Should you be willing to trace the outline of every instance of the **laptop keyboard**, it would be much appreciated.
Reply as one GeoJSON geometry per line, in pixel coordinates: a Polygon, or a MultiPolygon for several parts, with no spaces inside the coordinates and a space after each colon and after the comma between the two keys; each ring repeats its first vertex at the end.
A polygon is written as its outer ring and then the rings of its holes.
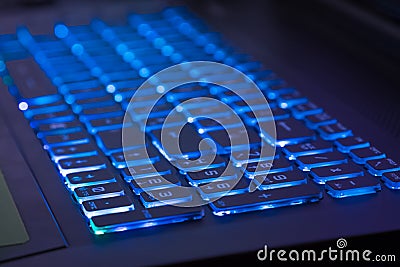
{"type": "MultiPolygon", "coordinates": [[[[96,19],[90,25],[72,26],[57,24],[54,28],[54,35],[31,35],[27,28],[19,28],[16,35],[1,35],[3,56],[0,67],[3,80],[60,174],[60,179],[69,191],[93,233],[100,234],[201,219],[206,215],[205,210],[210,209],[214,215],[219,216],[302,204],[315,205],[325,197],[341,198],[378,193],[382,190],[400,190],[400,165],[366,140],[356,134],[294,88],[287,85],[278,75],[226,43],[218,33],[211,32],[201,20],[184,8],[169,8],[157,14],[131,15],[126,25],[109,23],[96,19]],[[124,114],[135,91],[148,77],[167,67],[180,63],[197,60],[219,62],[232,66],[246,74],[256,83],[268,101],[273,115],[267,112],[256,119],[252,110],[264,110],[258,101],[248,101],[251,107],[236,95],[223,87],[202,83],[179,87],[163,96],[151,111],[148,106],[156,93],[145,96],[135,103],[133,121],[123,122],[124,114]],[[163,126],[164,121],[170,111],[186,100],[199,97],[210,97],[228,104],[244,122],[247,133],[243,133],[230,114],[207,102],[195,102],[188,108],[163,126]],[[217,156],[210,164],[194,159],[199,156],[198,145],[204,137],[215,141],[217,156]],[[183,158],[163,147],[160,139],[162,126],[172,142],[178,137],[183,158]],[[134,143],[123,152],[122,143],[122,131],[139,136],[143,130],[146,134],[146,144],[134,143]],[[244,156],[241,145],[232,146],[223,128],[229,128],[235,135],[230,137],[239,140],[246,134],[251,147],[248,157],[244,156]],[[212,201],[206,207],[178,207],[173,204],[191,203],[199,198],[212,201]],[[268,122],[275,120],[276,136],[272,135],[256,122],[268,122]],[[202,118],[192,121],[193,115],[198,113],[222,118],[223,126],[210,119],[202,118]],[[261,157],[260,146],[277,149],[274,157],[261,157]],[[177,185],[197,188],[196,195],[180,190],[177,185]],[[256,182],[257,190],[250,192],[250,181],[256,182]],[[178,127],[182,122],[188,122],[180,133],[178,127]],[[146,125],[143,115],[151,112],[146,125]]],[[[246,84],[235,82],[235,76],[229,73],[221,73],[212,78],[230,85],[246,95],[246,84]]],[[[195,69],[198,75],[209,75],[206,69],[195,69]]],[[[169,78],[179,80],[179,73],[169,78]]]]}

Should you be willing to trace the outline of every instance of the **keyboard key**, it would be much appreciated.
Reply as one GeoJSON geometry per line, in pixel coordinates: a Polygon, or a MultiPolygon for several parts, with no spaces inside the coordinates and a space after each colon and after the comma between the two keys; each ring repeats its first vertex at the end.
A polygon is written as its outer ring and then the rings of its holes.
{"type": "Polygon", "coordinates": [[[340,138],[344,138],[350,136],[353,132],[340,123],[333,123],[335,124],[323,125],[319,126],[317,129],[321,136],[324,140],[335,140],[340,138]]]}
{"type": "Polygon", "coordinates": [[[160,155],[158,151],[152,146],[142,147],[125,150],[125,152],[116,152],[111,154],[110,157],[112,164],[117,168],[124,168],[128,166],[135,166],[139,165],[150,164],[160,160],[160,155]]]}
{"type": "Polygon", "coordinates": [[[74,115],[72,111],[68,109],[69,110],[60,111],[45,113],[37,114],[33,115],[31,119],[33,124],[36,125],[40,123],[60,122],[71,121],[75,120],[74,119],[74,115]]]}
{"type": "Polygon", "coordinates": [[[177,168],[182,172],[180,173],[192,172],[206,169],[218,167],[225,166],[226,162],[227,161],[223,158],[217,155],[214,158],[214,155],[205,155],[204,157],[196,159],[177,159],[174,163],[177,168]]]}
{"type": "Polygon", "coordinates": [[[119,115],[123,115],[123,111],[119,104],[115,104],[106,106],[99,107],[95,107],[84,109],[80,112],[80,118],[85,121],[90,119],[91,118],[100,118],[117,116],[119,115]]]}
{"type": "Polygon", "coordinates": [[[166,188],[173,187],[177,185],[180,185],[180,181],[177,174],[173,173],[175,174],[165,174],[162,176],[153,176],[134,179],[130,180],[130,185],[133,191],[138,195],[144,191],[146,191],[166,188]]]}
{"type": "Polygon", "coordinates": [[[106,162],[105,159],[98,155],[96,156],[91,156],[72,158],[62,159],[58,161],[58,166],[62,172],[63,169],[64,170],[69,170],[83,168],[101,168],[106,166],[106,162]]]}
{"type": "Polygon", "coordinates": [[[387,187],[391,189],[400,189],[400,172],[398,171],[394,172],[387,172],[382,175],[382,180],[387,187]]]}
{"type": "Polygon", "coordinates": [[[306,97],[302,96],[301,93],[295,90],[290,93],[282,94],[278,96],[277,101],[280,107],[285,109],[286,108],[290,108],[294,106],[295,105],[306,103],[308,101],[306,97]]]}
{"type": "Polygon", "coordinates": [[[134,206],[131,200],[126,196],[116,196],[118,197],[104,198],[93,200],[86,201],[82,202],[82,209],[87,218],[90,218],[94,216],[104,215],[105,214],[125,212],[127,211],[134,210],[134,206]]]}
{"type": "Polygon", "coordinates": [[[201,170],[196,172],[188,172],[186,173],[186,177],[190,185],[197,186],[202,184],[211,182],[216,181],[223,181],[232,179],[236,179],[239,173],[240,172],[231,166],[226,167],[224,166],[225,167],[220,167],[201,170]]]}
{"type": "Polygon", "coordinates": [[[98,152],[98,148],[91,142],[87,142],[89,143],[83,143],[70,145],[60,146],[54,146],[49,148],[48,151],[55,162],[58,162],[60,159],[72,157],[78,157],[96,155],[98,152]]]}
{"type": "MultiPolygon", "coordinates": [[[[171,127],[162,129],[153,130],[150,132],[152,136],[154,143],[158,149],[170,159],[187,158],[195,158],[200,156],[199,145],[202,139],[198,133],[191,126],[186,124],[180,132],[180,127],[171,127]],[[161,143],[161,132],[163,132],[163,139],[164,143],[161,143]],[[182,151],[179,154],[179,148],[182,151]]],[[[209,153],[213,150],[209,144],[204,143],[205,145],[203,149],[202,153],[209,153]]]]}
{"type": "Polygon", "coordinates": [[[43,71],[31,56],[30,58],[10,61],[7,62],[7,68],[17,87],[20,95],[24,98],[33,98],[35,97],[53,94],[57,94],[57,89],[50,81],[43,71]]]}
{"type": "Polygon", "coordinates": [[[124,178],[128,183],[131,179],[135,179],[154,176],[168,174],[174,174],[176,173],[176,169],[166,160],[162,158],[161,157],[160,161],[155,162],[152,164],[146,164],[137,166],[133,166],[126,168],[122,169],[122,173],[124,177],[124,178]]]}
{"type": "Polygon", "coordinates": [[[381,186],[380,185],[379,180],[367,174],[368,175],[355,178],[351,178],[329,181],[327,181],[325,185],[328,194],[335,198],[342,198],[355,196],[375,193],[381,190],[381,186]]]}
{"type": "Polygon", "coordinates": [[[275,122],[276,130],[276,138],[273,138],[266,129],[272,129],[272,125],[267,122],[265,129],[261,129],[262,137],[269,143],[275,146],[283,147],[287,145],[300,143],[309,141],[315,139],[316,136],[314,132],[306,127],[302,122],[293,118],[288,118],[290,119],[280,120],[275,122]]]}
{"type": "Polygon", "coordinates": [[[65,145],[70,144],[70,145],[74,144],[85,143],[89,142],[89,138],[88,133],[84,132],[81,128],[81,130],[76,132],[51,135],[44,135],[42,138],[43,142],[48,145],[51,146],[65,145]]]}
{"type": "Polygon", "coordinates": [[[226,196],[210,204],[214,214],[220,216],[245,212],[288,206],[316,202],[322,199],[322,193],[319,188],[311,184],[306,184],[297,186],[267,190],[262,190],[264,191],[257,190],[251,193],[241,194],[230,196],[226,196]]]}
{"type": "Polygon", "coordinates": [[[264,174],[280,172],[292,170],[292,166],[288,160],[283,157],[279,157],[279,158],[273,160],[269,160],[257,162],[248,163],[247,165],[242,167],[242,170],[247,177],[251,179],[252,179],[256,176],[262,175],[264,174]]]}
{"type": "Polygon", "coordinates": [[[328,114],[326,113],[318,113],[320,114],[310,115],[305,117],[305,121],[307,126],[312,129],[316,129],[320,126],[325,125],[336,123],[336,119],[335,119],[328,114]]]}
{"type": "Polygon", "coordinates": [[[223,117],[219,118],[219,122],[216,121],[216,120],[204,118],[197,119],[194,123],[195,126],[200,134],[211,131],[224,129],[240,127],[240,125],[242,125],[241,121],[239,121],[232,116],[227,116],[229,117],[223,117]]]}
{"type": "Polygon", "coordinates": [[[339,151],[344,153],[348,153],[353,149],[369,147],[370,145],[370,143],[364,140],[360,137],[356,136],[347,136],[349,137],[337,139],[334,143],[337,147],[339,151]]]}
{"type": "Polygon", "coordinates": [[[107,156],[114,152],[122,151],[122,132],[124,132],[129,138],[126,139],[125,149],[132,148],[140,147],[145,145],[146,141],[141,138],[146,136],[142,133],[138,127],[132,126],[133,127],[128,127],[124,129],[117,129],[97,132],[96,139],[100,147],[107,156]]]}
{"type": "Polygon", "coordinates": [[[377,159],[382,159],[386,157],[386,155],[375,147],[373,146],[369,146],[371,147],[360,148],[351,150],[349,154],[354,161],[358,164],[366,164],[367,161],[377,159]]]}
{"type": "Polygon", "coordinates": [[[208,132],[208,134],[211,138],[211,139],[215,141],[217,145],[217,149],[219,153],[224,154],[228,153],[232,151],[241,150],[245,148],[249,145],[249,147],[260,146],[262,143],[261,139],[256,131],[251,128],[241,129],[243,128],[234,128],[229,130],[232,134],[228,135],[227,131],[223,130],[220,130],[208,132]],[[246,144],[246,138],[249,142],[249,144],[246,144]]]}
{"type": "Polygon", "coordinates": [[[72,189],[76,188],[77,187],[97,185],[107,183],[116,182],[116,176],[108,170],[106,169],[100,169],[98,170],[94,170],[79,172],[71,173],[66,175],[65,177],[65,181],[68,187],[72,189]]]}
{"type": "Polygon", "coordinates": [[[371,160],[367,161],[366,167],[372,175],[377,176],[382,176],[383,173],[390,172],[400,171],[400,164],[389,158],[382,158],[384,159],[379,159],[371,160]]]}
{"type": "Polygon", "coordinates": [[[310,174],[313,178],[314,181],[319,184],[323,184],[330,180],[334,180],[347,178],[351,178],[355,177],[362,176],[364,175],[364,171],[356,165],[348,163],[344,164],[313,168],[310,173],[310,174]]]}
{"type": "Polygon", "coordinates": [[[185,188],[181,187],[171,187],[169,188],[159,189],[143,192],[140,195],[140,199],[146,208],[150,208],[162,206],[167,205],[173,205],[179,203],[188,202],[192,200],[192,196],[189,190],[185,190],[185,188]]]}
{"type": "Polygon", "coordinates": [[[106,198],[120,196],[124,195],[124,191],[120,185],[120,184],[116,182],[101,184],[96,185],[79,187],[74,189],[74,196],[79,203],[81,203],[85,201],[93,200],[101,198],[106,198]]]}
{"type": "Polygon", "coordinates": [[[293,160],[300,156],[311,155],[319,154],[333,151],[333,147],[331,143],[324,141],[320,139],[317,139],[317,140],[300,144],[288,145],[281,149],[288,157],[291,160],[293,160]]]}
{"type": "Polygon", "coordinates": [[[201,219],[204,215],[204,209],[196,207],[191,208],[181,207],[166,206],[149,209],[144,209],[137,206],[134,211],[125,212],[92,217],[90,221],[90,226],[96,235],[113,232],[118,232],[132,229],[143,228],[157,225],[161,225],[201,219]]]}
{"type": "Polygon", "coordinates": [[[255,176],[254,180],[259,190],[267,190],[285,187],[295,186],[308,183],[305,175],[301,171],[297,170],[290,170],[292,171],[279,172],[271,174],[255,176]]]}
{"type": "Polygon", "coordinates": [[[275,148],[268,144],[264,143],[263,142],[262,151],[260,146],[258,147],[251,147],[247,154],[247,152],[246,151],[242,150],[235,151],[231,153],[231,159],[233,163],[236,167],[239,167],[246,163],[256,162],[266,160],[271,160],[271,159],[279,157],[279,156],[275,148]]]}
{"type": "Polygon", "coordinates": [[[294,105],[291,109],[292,112],[294,117],[297,119],[302,119],[306,116],[318,114],[323,112],[322,108],[320,108],[315,104],[311,102],[307,102],[303,104],[294,105]]]}
{"type": "Polygon", "coordinates": [[[296,162],[299,166],[299,168],[303,171],[308,171],[312,169],[312,168],[328,166],[340,164],[345,163],[347,163],[347,158],[343,155],[336,151],[332,151],[334,152],[329,152],[321,154],[303,156],[297,157],[296,162]]]}
{"type": "Polygon", "coordinates": [[[88,120],[85,123],[89,131],[93,134],[97,133],[99,131],[118,129],[122,128],[123,126],[128,127],[132,126],[132,123],[128,121],[125,122],[125,125],[123,125],[123,116],[114,116],[116,117],[111,117],[88,120]]]}
{"type": "Polygon", "coordinates": [[[72,129],[76,130],[80,128],[81,124],[77,119],[75,119],[71,121],[61,122],[56,122],[42,123],[38,125],[36,125],[36,129],[40,132],[42,133],[53,132],[62,132],[66,130],[67,129],[72,129]]]}
{"type": "Polygon", "coordinates": [[[252,112],[245,112],[242,116],[247,124],[251,125],[255,125],[260,122],[270,121],[273,119],[276,121],[286,119],[290,117],[290,113],[286,110],[272,105],[270,107],[271,113],[267,110],[258,110],[257,113],[257,118],[256,118],[254,113],[252,112]],[[271,115],[272,112],[272,117],[271,115]]]}
{"type": "Polygon", "coordinates": [[[238,180],[236,179],[232,179],[220,181],[215,181],[212,183],[198,187],[198,191],[202,199],[207,200],[223,196],[234,195],[244,193],[249,191],[249,180],[245,179],[246,178],[242,178],[238,180]]]}

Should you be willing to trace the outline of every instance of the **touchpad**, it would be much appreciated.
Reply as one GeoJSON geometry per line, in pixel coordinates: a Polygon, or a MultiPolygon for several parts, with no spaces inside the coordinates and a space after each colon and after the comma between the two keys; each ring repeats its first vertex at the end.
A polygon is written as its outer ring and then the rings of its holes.
{"type": "Polygon", "coordinates": [[[0,212],[1,216],[0,225],[0,247],[25,243],[29,240],[29,237],[26,230],[17,208],[8,189],[7,185],[0,170],[0,212]]]}

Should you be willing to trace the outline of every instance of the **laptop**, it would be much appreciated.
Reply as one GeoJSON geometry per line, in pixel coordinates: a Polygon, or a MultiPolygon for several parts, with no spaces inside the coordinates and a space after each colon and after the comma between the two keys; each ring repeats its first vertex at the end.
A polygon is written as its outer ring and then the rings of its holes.
{"type": "Polygon", "coordinates": [[[327,262],[395,263],[399,256],[397,247],[389,247],[387,240],[395,241],[399,234],[400,166],[398,108],[388,106],[395,101],[397,57],[392,50],[372,41],[361,46],[371,29],[390,45],[396,42],[394,13],[372,1],[360,6],[350,1],[305,4],[271,1],[254,3],[214,1],[197,2],[125,1],[29,1],[14,5],[5,1],[0,36],[0,122],[0,204],[0,263],[4,266],[137,266],[225,264],[230,263],[273,264],[327,262]],[[341,15],[345,23],[329,18],[341,15]],[[380,32],[375,25],[386,25],[380,32]]]}

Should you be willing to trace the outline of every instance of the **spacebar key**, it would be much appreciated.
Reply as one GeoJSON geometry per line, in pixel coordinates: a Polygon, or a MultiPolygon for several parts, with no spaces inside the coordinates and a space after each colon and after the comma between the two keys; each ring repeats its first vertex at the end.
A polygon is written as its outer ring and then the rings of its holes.
{"type": "Polygon", "coordinates": [[[316,202],[322,199],[322,191],[316,186],[312,184],[307,184],[303,185],[261,191],[260,189],[250,193],[241,194],[224,197],[209,204],[212,209],[214,214],[214,215],[221,216],[231,214],[241,213],[251,211],[261,210],[307,203],[316,202]]]}
{"type": "Polygon", "coordinates": [[[151,210],[140,208],[135,210],[121,213],[110,214],[92,217],[90,220],[90,226],[94,233],[97,235],[114,232],[118,232],[132,229],[143,228],[152,226],[168,224],[200,219],[204,217],[204,209],[196,207],[184,207],[164,206],[162,207],[152,208],[151,210]]]}

